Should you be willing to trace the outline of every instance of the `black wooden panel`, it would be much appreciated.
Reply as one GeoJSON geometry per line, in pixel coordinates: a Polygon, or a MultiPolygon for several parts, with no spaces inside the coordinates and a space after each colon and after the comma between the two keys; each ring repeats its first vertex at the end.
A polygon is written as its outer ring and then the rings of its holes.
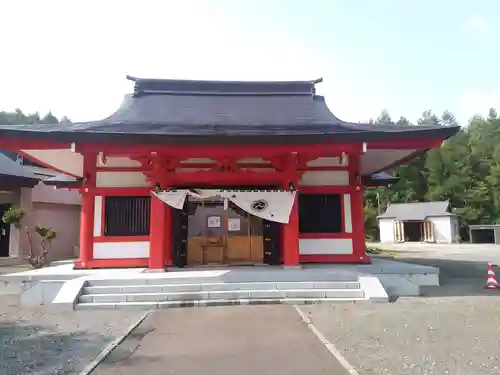
{"type": "Polygon", "coordinates": [[[263,259],[264,263],[271,265],[276,265],[280,263],[279,250],[279,239],[280,227],[278,223],[266,220],[263,220],[263,238],[264,244],[263,246],[264,250],[264,254],[263,259]]]}
{"type": "Polygon", "coordinates": [[[335,194],[299,194],[299,233],[342,233],[342,222],[341,195],[335,194]]]}
{"type": "Polygon", "coordinates": [[[187,264],[187,256],[188,234],[188,213],[184,210],[172,209],[172,255],[173,265],[177,267],[185,267],[187,264]]]}
{"type": "Polygon", "coordinates": [[[104,236],[140,236],[149,235],[150,231],[150,196],[106,196],[104,199],[104,236]]]}

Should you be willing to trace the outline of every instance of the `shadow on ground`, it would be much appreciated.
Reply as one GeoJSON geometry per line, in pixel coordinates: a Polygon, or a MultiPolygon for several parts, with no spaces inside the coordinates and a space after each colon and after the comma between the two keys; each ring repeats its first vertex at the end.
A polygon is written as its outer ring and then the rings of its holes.
{"type": "MultiPolygon", "coordinates": [[[[392,260],[421,265],[437,267],[440,271],[440,287],[422,287],[422,296],[431,297],[444,297],[483,296],[500,297],[500,289],[496,290],[486,290],[485,288],[487,277],[487,271],[488,263],[481,261],[468,261],[451,259],[433,258],[406,257],[402,254],[395,258],[389,258],[392,260]]],[[[494,270],[497,276],[500,277],[500,267],[494,266],[494,270]]]]}
{"type": "Polygon", "coordinates": [[[57,328],[35,325],[5,319],[0,322],[0,375],[12,375],[35,374],[39,375],[60,374],[72,374],[79,373],[87,364],[85,359],[88,355],[109,342],[110,338],[105,336],[88,335],[83,332],[58,332],[57,328]]]}

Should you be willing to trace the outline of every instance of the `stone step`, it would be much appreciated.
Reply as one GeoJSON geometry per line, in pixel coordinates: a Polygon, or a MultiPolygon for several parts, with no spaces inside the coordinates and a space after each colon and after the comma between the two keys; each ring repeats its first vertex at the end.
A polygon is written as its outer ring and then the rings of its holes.
{"type": "Polygon", "coordinates": [[[91,286],[85,286],[83,294],[112,294],[153,293],[197,292],[206,291],[225,291],[248,290],[271,290],[304,289],[360,289],[360,282],[336,282],[331,282],[259,282],[237,283],[216,283],[194,284],[155,284],[123,285],[91,286]]]}
{"type": "Polygon", "coordinates": [[[188,273],[179,272],[175,277],[168,277],[168,273],[151,274],[142,276],[128,277],[98,278],[93,278],[88,281],[88,286],[114,286],[118,285],[122,286],[131,285],[166,285],[199,284],[228,283],[248,283],[252,282],[269,283],[304,282],[304,279],[311,283],[326,282],[357,282],[359,277],[355,274],[323,273],[303,271],[294,272],[292,269],[285,272],[279,273],[268,272],[264,273],[235,273],[234,275],[228,274],[210,277],[194,276],[189,276],[188,273]]]}
{"type": "Polygon", "coordinates": [[[82,310],[109,309],[123,309],[127,308],[136,309],[154,309],[169,308],[192,307],[228,306],[233,305],[247,305],[280,304],[289,304],[293,305],[327,303],[366,303],[369,301],[364,298],[288,298],[282,299],[276,298],[274,299],[255,299],[211,300],[177,301],[145,302],[103,302],[99,303],[93,302],[80,303],[76,305],[75,310],[82,310]]]}
{"type": "Polygon", "coordinates": [[[361,289],[300,289],[276,290],[234,290],[228,291],[220,290],[210,291],[157,293],[105,294],[84,294],[79,296],[79,301],[85,303],[94,302],[98,303],[137,302],[185,301],[204,300],[209,300],[213,299],[218,300],[259,299],[307,298],[361,298],[365,296],[361,289]]]}

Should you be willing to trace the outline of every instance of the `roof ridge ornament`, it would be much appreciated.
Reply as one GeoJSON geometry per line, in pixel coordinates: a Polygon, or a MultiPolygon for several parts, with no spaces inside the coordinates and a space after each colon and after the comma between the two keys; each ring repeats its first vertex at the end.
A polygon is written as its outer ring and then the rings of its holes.
{"type": "Polygon", "coordinates": [[[193,95],[227,95],[231,96],[252,95],[262,96],[271,95],[282,96],[286,95],[301,96],[312,96],[316,94],[315,84],[322,82],[324,78],[319,78],[314,80],[294,81],[231,81],[209,80],[158,79],[154,78],[139,78],[127,75],[126,78],[134,82],[134,96],[155,95],[170,95],[174,94],[193,95]]]}

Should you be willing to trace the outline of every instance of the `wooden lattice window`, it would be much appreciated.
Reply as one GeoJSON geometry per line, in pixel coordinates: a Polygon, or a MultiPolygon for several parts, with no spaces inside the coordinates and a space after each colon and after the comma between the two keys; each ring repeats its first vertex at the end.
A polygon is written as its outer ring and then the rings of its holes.
{"type": "Polygon", "coordinates": [[[300,194],[298,203],[299,205],[299,233],[342,233],[342,222],[343,218],[341,204],[341,195],[337,194],[300,194]]]}
{"type": "Polygon", "coordinates": [[[104,236],[140,236],[149,235],[150,231],[150,196],[106,196],[104,199],[104,236]]]}

